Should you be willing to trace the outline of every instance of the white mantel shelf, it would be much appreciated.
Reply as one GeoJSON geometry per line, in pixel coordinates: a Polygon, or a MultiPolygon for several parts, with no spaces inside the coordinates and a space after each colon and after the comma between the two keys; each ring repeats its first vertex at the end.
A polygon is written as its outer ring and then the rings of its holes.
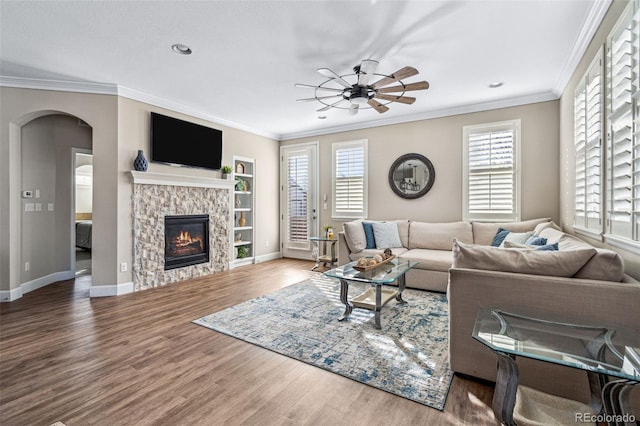
{"type": "Polygon", "coordinates": [[[219,188],[232,190],[235,184],[234,180],[183,175],[168,174],[162,173],[146,172],[134,171],[130,171],[134,184],[163,185],[183,186],[192,187],[219,188]]]}

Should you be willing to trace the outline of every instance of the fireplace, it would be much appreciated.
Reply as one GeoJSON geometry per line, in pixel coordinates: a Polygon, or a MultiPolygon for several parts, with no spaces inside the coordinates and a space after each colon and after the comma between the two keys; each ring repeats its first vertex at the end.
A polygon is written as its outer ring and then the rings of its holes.
{"type": "Polygon", "coordinates": [[[168,270],[196,264],[209,262],[209,215],[184,215],[180,216],[165,216],[165,264],[164,269],[168,270]]]}

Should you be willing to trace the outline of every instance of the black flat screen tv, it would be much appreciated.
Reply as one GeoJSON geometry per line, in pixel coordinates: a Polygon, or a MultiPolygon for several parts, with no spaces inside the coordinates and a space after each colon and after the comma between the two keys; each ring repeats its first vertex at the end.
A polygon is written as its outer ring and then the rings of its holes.
{"type": "Polygon", "coordinates": [[[221,169],[222,155],[222,131],[193,123],[151,112],[151,161],[180,166],[195,167],[216,170],[221,169]]]}

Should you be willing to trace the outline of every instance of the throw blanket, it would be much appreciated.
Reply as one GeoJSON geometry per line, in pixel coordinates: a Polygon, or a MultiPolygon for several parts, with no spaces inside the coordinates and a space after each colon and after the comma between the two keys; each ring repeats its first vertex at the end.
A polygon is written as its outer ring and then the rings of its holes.
{"type": "Polygon", "coordinates": [[[82,248],[90,250],[92,246],[92,221],[77,221],[76,224],[76,247],[82,248]]]}

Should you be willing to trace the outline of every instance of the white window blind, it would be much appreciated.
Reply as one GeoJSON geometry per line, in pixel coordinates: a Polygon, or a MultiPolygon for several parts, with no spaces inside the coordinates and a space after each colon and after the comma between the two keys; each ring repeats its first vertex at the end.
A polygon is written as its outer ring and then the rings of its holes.
{"type": "Polygon", "coordinates": [[[599,51],[585,75],[577,86],[574,105],[576,169],[575,192],[575,207],[574,226],[576,230],[586,232],[595,236],[600,236],[602,231],[602,162],[603,88],[603,68],[602,51],[599,51]]]}
{"type": "Polygon", "coordinates": [[[333,180],[333,197],[332,218],[337,219],[366,218],[367,212],[367,140],[356,141],[336,143],[332,144],[333,156],[332,172],[333,180]]]}
{"type": "Polygon", "coordinates": [[[286,159],[287,169],[287,213],[288,223],[287,230],[288,234],[287,238],[289,242],[302,242],[306,243],[310,237],[309,232],[310,224],[308,207],[310,159],[306,152],[298,152],[289,154],[286,159]]]}
{"type": "Polygon", "coordinates": [[[463,186],[463,216],[465,220],[519,220],[519,171],[518,171],[520,120],[474,126],[464,126],[463,131],[464,149],[463,162],[463,186]]]}
{"type": "Polygon", "coordinates": [[[608,38],[607,43],[607,82],[608,88],[607,105],[608,127],[607,162],[607,212],[606,238],[611,244],[622,243],[638,249],[640,238],[640,115],[638,107],[640,101],[639,66],[640,50],[639,46],[640,14],[637,1],[631,3],[608,38]]]}

